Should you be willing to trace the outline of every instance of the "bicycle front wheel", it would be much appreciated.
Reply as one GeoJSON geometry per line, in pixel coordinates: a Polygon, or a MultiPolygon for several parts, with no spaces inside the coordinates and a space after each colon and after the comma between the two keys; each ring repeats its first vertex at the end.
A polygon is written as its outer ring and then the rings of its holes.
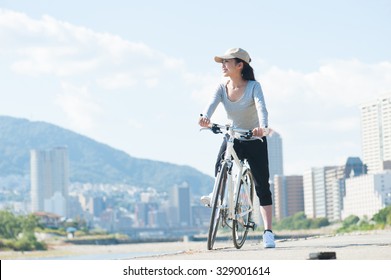
{"type": "Polygon", "coordinates": [[[239,249],[242,247],[246,240],[249,228],[254,228],[254,224],[251,220],[252,214],[252,210],[254,191],[254,182],[253,177],[250,170],[248,169],[243,172],[238,190],[237,191],[235,202],[235,212],[234,210],[235,217],[233,221],[233,228],[232,226],[233,234],[233,242],[236,248],[239,249]]]}
{"type": "Polygon", "coordinates": [[[214,245],[221,215],[221,208],[223,203],[225,192],[227,179],[228,167],[226,163],[223,163],[219,172],[217,175],[216,180],[217,185],[214,196],[214,200],[212,203],[212,211],[210,221],[210,225],[208,233],[207,246],[208,250],[212,250],[214,245]]]}

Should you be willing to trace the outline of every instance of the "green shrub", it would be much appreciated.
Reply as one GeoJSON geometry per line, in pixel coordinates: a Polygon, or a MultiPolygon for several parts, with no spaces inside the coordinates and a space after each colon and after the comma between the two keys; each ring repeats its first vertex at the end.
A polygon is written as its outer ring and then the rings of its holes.
{"type": "Polygon", "coordinates": [[[289,217],[283,219],[279,222],[274,225],[275,228],[279,230],[287,229],[288,230],[312,229],[318,228],[326,226],[330,224],[327,218],[307,219],[306,215],[302,212],[299,212],[289,217]]]}
{"type": "Polygon", "coordinates": [[[372,218],[376,223],[386,225],[391,225],[391,206],[389,206],[382,209],[376,214],[372,218]]]}
{"type": "Polygon", "coordinates": [[[348,227],[352,226],[357,225],[360,220],[359,216],[351,215],[349,216],[343,220],[343,227],[347,228],[348,227]]]}
{"type": "Polygon", "coordinates": [[[324,218],[319,218],[313,219],[311,224],[311,228],[319,228],[324,227],[330,225],[329,221],[327,220],[329,219],[322,217],[324,218]]]}
{"type": "Polygon", "coordinates": [[[12,249],[16,251],[24,251],[43,250],[47,250],[47,246],[44,242],[40,242],[35,239],[31,239],[22,237],[23,238],[21,238],[17,240],[6,240],[4,243],[5,247],[8,248],[12,249]]]}
{"type": "Polygon", "coordinates": [[[15,251],[32,251],[34,249],[33,246],[33,244],[28,240],[23,238],[15,241],[13,241],[12,246],[15,251]]]}

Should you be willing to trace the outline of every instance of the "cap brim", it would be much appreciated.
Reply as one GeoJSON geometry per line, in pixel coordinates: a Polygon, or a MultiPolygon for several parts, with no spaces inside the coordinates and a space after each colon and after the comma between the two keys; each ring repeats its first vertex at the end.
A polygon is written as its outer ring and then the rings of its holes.
{"type": "Polygon", "coordinates": [[[234,56],[230,55],[224,55],[222,56],[215,56],[214,58],[215,62],[220,63],[222,63],[224,59],[231,59],[235,58],[234,56]]]}

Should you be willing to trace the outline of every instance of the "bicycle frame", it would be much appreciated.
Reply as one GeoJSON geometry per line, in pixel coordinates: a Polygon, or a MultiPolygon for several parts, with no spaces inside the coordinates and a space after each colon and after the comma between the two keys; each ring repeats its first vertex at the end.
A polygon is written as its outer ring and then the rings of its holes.
{"type": "Polygon", "coordinates": [[[245,139],[249,140],[254,138],[263,139],[253,136],[252,130],[247,130],[235,128],[230,125],[219,125],[213,123],[202,129],[210,129],[214,134],[223,133],[228,134],[227,144],[224,157],[220,166],[220,169],[217,175],[213,189],[211,201],[212,203],[211,207],[212,209],[207,241],[207,246],[210,251],[213,247],[216,237],[217,230],[221,227],[227,226],[232,229],[233,242],[236,248],[240,249],[243,245],[247,237],[247,233],[250,228],[255,229],[255,223],[251,221],[251,216],[254,209],[253,203],[254,189],[254,180],[251,173],[251,169],[246,159],[241,160],[234,149],[235,139],[245,139]],[[232,177],[235,173],[235,178],[232,177]]]}
{"type": "MultiPolygon", "coordinates": [[[[227,196],[224,196],[224,200],[223,205],[220,205],[221,209],[228,209],[228,214],[227,216],[229,220],[236,220],[250,212],[253,211],[253,204],[250,200],[250,195],[247,188],[244,188],[248,202],[251,207],[245,212],[241,213],[236,217],[234,213],[235,198],[241,182],[240,181],[241,176],[246,169],[249,168],[247,160],[240,160],[236,153],[234,148],[235,132],[233,128],[227,125],[227,129],[229,137],[227,141],[227,146],[224,157],[223,162],[226,162],[228,166],[227,179],[227,186],[228,190],[225,191],[228,193],[228,202],[227,200],[227,196]],[[236,173],[236,180],[233,179],[232,170],[235,166],[237,168],[236,173]]],[[[217,182],[215,182],[213,192],[212,200],[213,202],[216,194],[217,182]]]]}

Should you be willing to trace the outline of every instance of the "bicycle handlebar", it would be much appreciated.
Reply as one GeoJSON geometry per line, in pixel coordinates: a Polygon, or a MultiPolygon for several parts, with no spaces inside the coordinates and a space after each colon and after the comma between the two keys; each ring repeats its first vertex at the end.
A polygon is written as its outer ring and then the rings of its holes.
{"type": "Polygon", "coordinates": [[[236,128],[230,125],[222,125],[214,123],[212,123],[207,127],[199,129],[202,130],[210,130],[215,134],[220,134],[224,133],[225,130],[229,135],[232,131],[232,135],[236,138],[240,138],[248,140],[251,139],[258,139],[262,140],[262,138],[260,137],[253,136],[253,134],[252,130],[248,130],[244,129],[236,128]],[[239,134],[239,137],[235,137],[235,134],[239,134]]]}
{"type": "MultiPolygon", "coordinates": [[[[223,125],[215,123],[211,123],[206,127],[202,128],[199,130],[203,130],[207,129],[212,131],[213,133],[217,134],[221,134],[224,132],[221,130],[224,130],[229,134],[236,138],[240,138],[248,140],[251,139],[258,139],[262,141],[262,137],[254,136],[252,130],[237,128],[236,128],[229,124],[223,125]],[[237,136],[234,134],[239,134],[239,137],[235,137],[237,136]]],[[[200,114],[201,118],[204,115],[200,114]]]]}

